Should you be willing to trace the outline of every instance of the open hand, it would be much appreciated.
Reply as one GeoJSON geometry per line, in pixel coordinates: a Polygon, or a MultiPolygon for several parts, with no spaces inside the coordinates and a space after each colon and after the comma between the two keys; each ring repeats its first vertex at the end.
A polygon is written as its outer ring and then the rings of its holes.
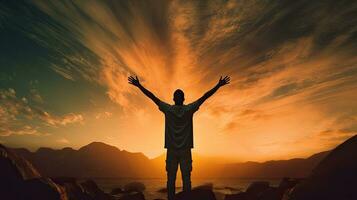
{"type": "Polygon", "coordinates": [[[135,86],[139,86],[140,84],[139,80],[137,76],[135,76],[135,79],[133,76],[129,76],[128,79],[128,83],[134,85],[135,86]]]}
{"type": "Polygon", "coordinates": [[[223,86],[230,83],[230,77],[229,76],[225,76],[222,80],[222,76],[221,76],[218,83],[219,86],[223,86]]]}

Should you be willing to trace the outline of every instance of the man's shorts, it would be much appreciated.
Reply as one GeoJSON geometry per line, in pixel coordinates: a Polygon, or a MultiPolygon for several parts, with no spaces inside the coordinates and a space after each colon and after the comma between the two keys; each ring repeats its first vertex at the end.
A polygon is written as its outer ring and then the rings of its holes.
{"type": "Polygon", "coordinates": [[[192,170],[192,160],[191,149],[184,149],[180,150],[172,149],[167,149],[166,160],[166,171],[176,173],[178,168],[179,163],[181,172],[191,172],[192,170]]]}

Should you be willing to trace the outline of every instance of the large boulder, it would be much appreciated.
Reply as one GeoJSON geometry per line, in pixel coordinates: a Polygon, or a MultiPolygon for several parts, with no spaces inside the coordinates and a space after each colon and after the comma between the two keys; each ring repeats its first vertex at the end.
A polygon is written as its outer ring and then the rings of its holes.
{"type": "Polygon", "coordinates": [[[179,193],[175,195],[175,200],[216,200],[215,194],[214,194],[212,190],[208,189],[193,189],[193,190],[186,192],[179,192],[179,193]]]}
{"type": "Polygon", "coordinates": [[[269,188],[264,191],[265,192],[260,193],[260,195],[256,198],[259,200],[281,200],[281,199],[283,195],[284,194],[280,192],[278,188],[274,187],[269,187],[269,188]]]}
{"type": "Polygon", "coordinates": [[[284,177],[279,184],[278,189],[283,192],[292,188],[301,181],[301,179],[297,179],[293,178],[284,177]]]}
{"type": "Polygon", "coordinates": [[[113,198],[112,196],[103,192],[97,185],[93,180],[86,180],[85,182],[81,183],[81,185],[83,188],[85,193],[89,195],[93,200],[112,200],[113,198]]]}
{"type": "Polygon", "coordinates": [[[287,195],[283,198],[290,200],[315,200],[319,199],[328,200],[353,200],[357,199],[357,153],[357,135],[355,135],[337,147],[324,159],[320,163],[313,171],[311,175],[304,181],[299,184],[287,195]]]}
{"type": "Polygon", "coordinates": [[[81,185],[80,185],[76,183],[65,183],[63,187],[64,187],[67,194],[69,200],[94,200],[93,197],[94,196],[91,196],[87,193],[86,193],[81,185]]]}
{"type": "Polygon", "coordinates": [[[268,189],[269,189],[269,184],[270,186],[269,182],[265,181],[258,181],[251,183],[248,187],[246,191],[246,193],[256,196],[260,195],[262,193],[268,189]]]}
{"type": "Polygon", "coordinates": [[[55,184],[51,179],[47,178],[36,178],[32,179],[27,179],[23,185],[22,191],[24,192],[23,199],[46,200],[68,200],[67,195],[65,192],[64,188],[61,187],[55,184]]]}
{"type": "Polygon", "coordinates": [[[84,189],[82,185],[78,184],[76,179],[72,177],[55,177],[57,178],[52,178],[52,179],[56,184],[61,186],[65,189],[68,199],[69,200],[93,200],[94,197],[87,193],[84,189]]]}
{"type": "Polygon", "coordinates": [[[14,200],[34,199],[39,200],[67,200],[67,197],[65,193],[64,189],[57,185],[50,179],[46,178],[42,178],[38,172],[28,161],[21,157],[17,155],[13,152],[2,145],[0,145],[0,195],[1,199],[14,200]]]}
{"type": "Polygon", "coordinates": [[[225,200],[260,200],[263,196],[265,200],[270,200],[271,196],[276,196],[276,188],[271,188],[269,182],[265,181],[256,181],[250,184],[245,192],[241,192],[236,194],[229,194],[225,196],[225,200]],[[269,197],[270,198],[265,198],[265,197],[269,197]]]}
{"type": "Polygon", "coordinates": [[[257,181],[250,184],[250,185],[245,192],[241,192],[236,194],[229,194],[225,196],[225,200],[281,200],[285,192],[296,185],[299,180],[298,179],[284,178],[283,178],[280,183],[278,187],[274,187],[270,186],[269,182],[263,181],[257,181]]]}

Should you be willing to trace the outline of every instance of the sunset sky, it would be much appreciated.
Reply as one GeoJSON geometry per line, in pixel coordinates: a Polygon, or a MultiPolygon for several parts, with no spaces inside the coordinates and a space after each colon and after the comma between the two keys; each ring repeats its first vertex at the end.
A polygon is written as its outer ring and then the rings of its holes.
{"type": "Polygon", "coordinates": [[[74,1],[19,1],[0,2],[0,143],[14,147],[24,147],[34,150],[41,146],[60,148],[68,146],[78,148],[93,141],[101,141],[132,152],[142,152],[151,158],[164,153],[164,118],[157,106],[126,81],[129,75],[137,75],[144,86],[165,102],[172,103],[172,94],[178,87],[185,91],[186,103],[193,101],[215,85],[221,75],[231,75],[231,84],[223,87],[199,109],[194,118],[194,151],[203,155],[227,157],[240,161],[253,160],[257,161],[302,157],[331,148],[357,133],[357,1],[267,0],[262,1],[252,0],[192,0],[74,1]]]}

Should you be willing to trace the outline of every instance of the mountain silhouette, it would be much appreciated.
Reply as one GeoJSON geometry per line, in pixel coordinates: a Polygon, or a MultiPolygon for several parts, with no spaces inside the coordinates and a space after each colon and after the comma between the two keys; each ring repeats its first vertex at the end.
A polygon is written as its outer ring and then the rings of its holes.
{"type": "Polygon", "coordinates": [[[306,177],[310,174],[314,167],[316,167],[321,160],[327,156],[330,151],[325,151],[313,155],[307,158],[297,158],[286,160],[278,160],[262,162],[263,163],[255,162],[248,162],[232,164],[225,165],[220,171],[221,177],[230,177],[253,178],[275,178],[290,177],[301,178],[306,177]]]}
{"type": "MultiPolygon", "coordinates": [[[[32,152],[24,148],[19,148],[13,149],[16,153],[24,157],[32,163],[43,175],[53,177],[63,176],[80,178],[89,177],[131,178],[156,178],[165,177],[165,156],[163,155],[150,159],[142,153],[132,153],[101,142],[93,142],[76,150],[68,147],[59,150],[41,147],[37,151],[32,152]]],[[[192,174],[193,177],[215,177],[258,178],[305,177],[309,175],[311,171],[329,152],[322,152],[313,155],[307,158],[298,158],[287,160],[283,160],[260,162],[227,163],[227,161],[220,161],[216,158],[202,156],[197,154],[193,154],[193,166],[196,170],[192,174]]]]}
{"type": "Polygon", "coordinates": [[[155,176],[155,169],[148,158],[143,153],[133,153],[118,149],[117,147],[112,146],[99,142],[93,142],[76,150],[67,147],[59,150],[55,150],[50,148],[39,148],[36,152],[31,152],[23,148],[13,150],[27,159],[44,175],[54,177],[59,176],[82,177],[150,177],[155,176]]]}

